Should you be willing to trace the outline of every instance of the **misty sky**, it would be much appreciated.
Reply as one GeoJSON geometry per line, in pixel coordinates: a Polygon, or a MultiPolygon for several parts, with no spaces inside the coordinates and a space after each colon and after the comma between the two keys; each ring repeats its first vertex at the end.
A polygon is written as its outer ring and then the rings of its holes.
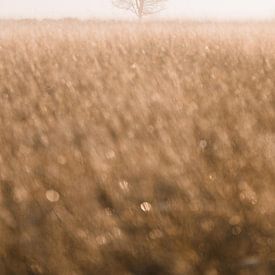
{"type": "MultiPolygon", "coordinates": [[[[111,0],[0,0],[0,17],[77,17],[84,18],[88,17],[113,18],[125,17],[128,18],[129,13],[115,9],[111,4],[111,0]]],[[[168,17],[186,17],[205,18],[232,19],[254,18],[258,19],[275,17],[275,0],[168,0],[167,8],[163,13],[157,16],[168,17]]]]}

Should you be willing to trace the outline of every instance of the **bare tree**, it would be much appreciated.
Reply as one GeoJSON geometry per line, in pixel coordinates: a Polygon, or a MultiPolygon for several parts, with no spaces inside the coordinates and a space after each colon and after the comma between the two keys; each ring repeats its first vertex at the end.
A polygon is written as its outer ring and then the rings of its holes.
{"type": "Polygon", "coordinates": [[[131,11],[133,13],[139,17],[139,19],[147,15],[157,13],[164,9],[164,5],[167,0],[112,0],[114,6],[118,7],[119,8],[131,11]]]}

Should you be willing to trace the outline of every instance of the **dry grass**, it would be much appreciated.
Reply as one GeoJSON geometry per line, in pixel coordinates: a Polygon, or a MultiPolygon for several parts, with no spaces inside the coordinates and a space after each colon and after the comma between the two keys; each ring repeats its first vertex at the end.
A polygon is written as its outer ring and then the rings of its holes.
{"type": "Polygon", "coordinates": [[[275,23],[188,23],[170,22],[162,23],[80,22],[67,20],[63,22],[45,21],[0,22],[0,243],[0,274],[59,274],[63,275],[94,274],[189,274],[215,275],[220,274],[275,274],[275,75],[275,23]]]}

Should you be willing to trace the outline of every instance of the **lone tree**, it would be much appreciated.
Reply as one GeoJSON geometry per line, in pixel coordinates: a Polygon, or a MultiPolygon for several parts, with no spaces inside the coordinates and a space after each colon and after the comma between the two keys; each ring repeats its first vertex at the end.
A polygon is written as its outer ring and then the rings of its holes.
{"type": "Polygon", "coordinates": [[[119,8],[122,9],[128,10],[135,14],[140,19],[145,16],[160,12],[160,11],[164,9],[164,5],[167,0],[112,0],[114,6],[119,8]]]}

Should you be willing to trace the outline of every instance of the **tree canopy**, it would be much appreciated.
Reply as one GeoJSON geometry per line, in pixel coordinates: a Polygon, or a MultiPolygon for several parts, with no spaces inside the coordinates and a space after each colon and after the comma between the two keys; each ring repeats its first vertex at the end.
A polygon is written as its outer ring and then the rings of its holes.
{"type": "Polygon", "coordinates": [[[142,17],[156,13],[157,13],[164,9],[165,5],[164,5],[167,0],[113,0],[113,5],[121,9],[124,9],[129,11],[133,13],[141,19],[142,17]]]}

